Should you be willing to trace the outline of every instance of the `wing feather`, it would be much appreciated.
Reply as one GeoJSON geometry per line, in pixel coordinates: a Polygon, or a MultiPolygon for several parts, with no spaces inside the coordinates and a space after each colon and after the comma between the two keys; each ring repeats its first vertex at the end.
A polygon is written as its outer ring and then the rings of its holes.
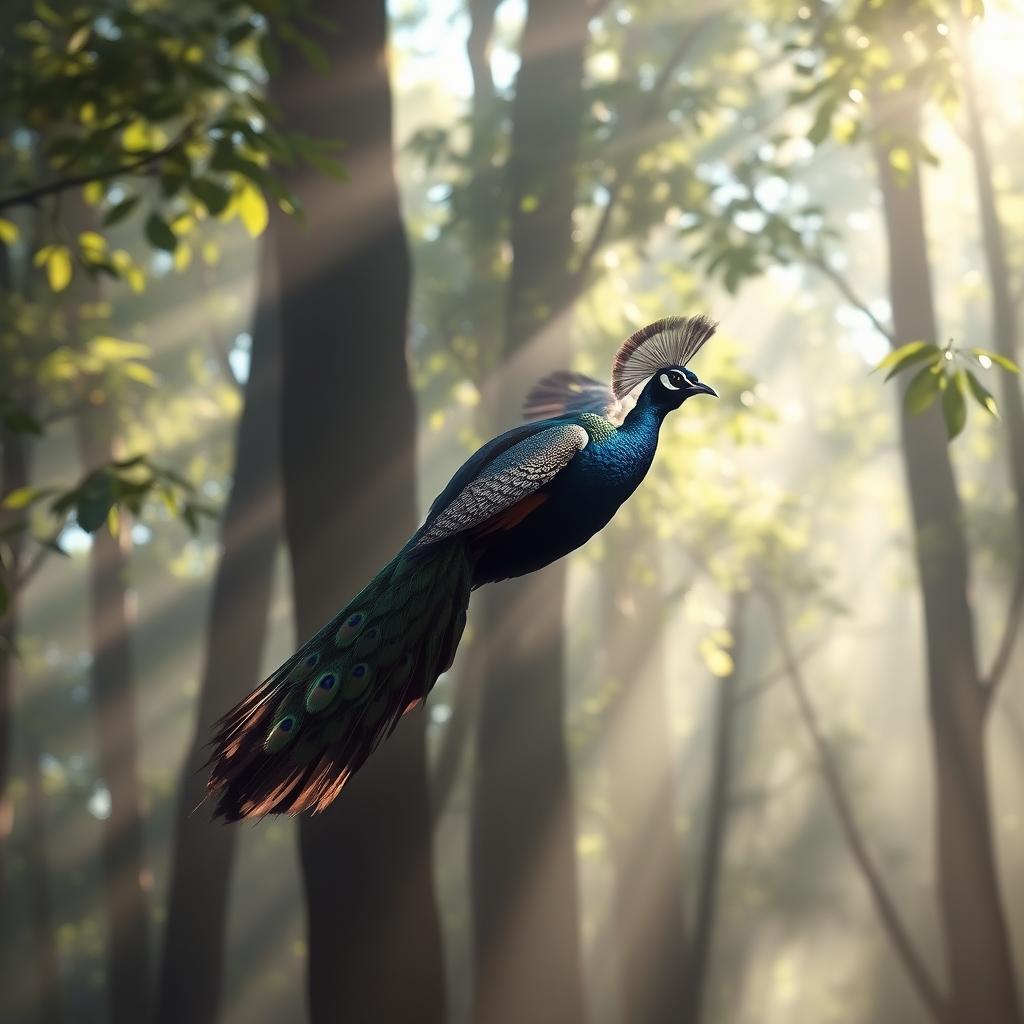
{"type": "Polygon", "coordinates": [[[635,398],[630,395],[618,400],[609,387],[582,373],[570,371],[558,371],[543,378],[536,383],[528,394],[523,407],[523,417],[528,420],[548,419],[586,412],[591,412],[606,418],[618,426],[635,404],[635,398]]]}
{"type": "Polygon", "coordinates": [[[456,494],[450,502],[429,519],[416,539],[414,547],[420,547],[473,528],[504,512],[539,490],[556,477],[588,443],[589,435],[580,425],[571,423],[557,423],[528,437],[509,448],[488,464],[456,494]]]}

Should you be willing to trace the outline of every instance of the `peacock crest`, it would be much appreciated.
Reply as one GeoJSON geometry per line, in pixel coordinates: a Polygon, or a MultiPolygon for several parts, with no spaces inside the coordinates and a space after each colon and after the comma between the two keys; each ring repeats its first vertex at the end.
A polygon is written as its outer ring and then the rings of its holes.
{"type": "Polygon", "coordinates": [[[620,400],[659,370],[669,366],[683,367],[715,333],[718,324],[703,314],[690,317],[671,316],[654,322],[638,330],[620,345],[613,362],[611,385],[615,397],[620,400]]]}

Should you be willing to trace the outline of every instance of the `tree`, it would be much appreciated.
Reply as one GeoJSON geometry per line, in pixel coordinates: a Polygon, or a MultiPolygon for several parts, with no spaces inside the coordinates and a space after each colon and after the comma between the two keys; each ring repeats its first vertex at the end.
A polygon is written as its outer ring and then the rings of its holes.
{"type": "MultiPolygon", "coordinates": [[[[923,0],[910,5],[880,4],[800,13],[788,45],[807,84],[795,93],[793,102],[813,102],[816,112],[808,137],[817,146],[836,130],[847,141],[869,142],[882,196],[893,324],[884,325],[828,256],[825,232],[809,230],[805,221],[766,210],[756,200],[757,159],[741,165],[739,179],[750,191],[734,202],[732,211],[755,208],[765,221],[759,237],[750,237],[737,249],[721,230],[702,251],[710,269],[737,268],[726,284],[731,288],[761,271],[761,261],[802,261],[821,270],[891,343],[895,351],[882,363],[894,372],[924,362],[905,390],[899,428],[924,621],[931,736],[935,777],[938,893],[949,972],[949,1012],[952,1018],[1015,1022],[1020,1019],[1020,1005],[996,868],[986,759],[985,726],[993,695],[1006,668],[1011,643],[1001,642],[991,671],[984,673],[979,663],[969,589],[970,554],[964,524],[964,508],[946,441],[963,430],[968,394],[993,413],[995,400],[959,360],[1016,369],[1005,354],[939,346],[920,180],[922,160],[933,159],[921,138],[921,111],[933,98],[948,104],[955,96],[948,36],[955,5],[923,0]]],[[[1011,600],[1005,636],[1010,637],[1021,601],[1019,583],[1011,600]]],[[[1012,325],[1002,313],[995,320],[1004,349],[1012,325]]],[[[990,251],[996,241],[983,194],[983,215],[990,251]]],[[[1010,439],[1011,479],[1015,479],[1019,438],[1010,439]]],[[[1008,402],[1015,423],[1019,394],[1008,402]]]]}
{"type": "Polygon", "coordinates": [[[110,316],[79,308],[67,288],[111,278],[141,292],[147,276],[128,250],[116,244],[128,229],[142,230],[149,246],[173,254],[178,267],[187,266],[202,228],[214,218],[240,220],[253,235],[262,232],[270,195],[292,211],[295,204],[265,165],[269,157],[310,160],[336,174],[329,143],[286,133],[260,95],[261,66],[255,42],[270,16],[277,31],[298,36],[286,5],[224,2],[210,18],[200,3],[165,11],[98,0],[64,12],[40,3],[33,16],[25,3],[5,12],[6,34],[0,69],[0,122],[6,127],[0,170],[0,245],[5,272],[0,277],[0,328],[2,332],[0,406],[4,434],[3,539],[11,551],[0,550],[0,607],[10,603],[0,653],[0,808],[9,771],[12,654],[15,645],[17,592],[26,587],[71,515],[87,533],[102,529],[111,511],[142,515],[154,499],[171,506],[193,530],[205,510],[186,481],[138,453],[101,463],[94,460],[107,443],[91,437],[86,472],[79,481],[52,488],[33,487],[28,474],[30,440],[56,421],[89,409],[85,397],[96,375],[114,374],[137,385],[154,383],[146,347],[108,335],[110,316]],[[63,344],[77,321],[89,324],[76,345],[63,344]],[[138,65],[161,69],[154,77],[138,76],[138,65]],[[232,88],[240,72],[248,88],[232,88]],[[17,144],[19,132],[33,144],[17,144]]]}
{"type": "Polygon", "coordinates": [[[264,297],[254,325],[252,359],[236,441],[235,464],[221,531],[223,550],[214,586],[195,735],[180,778],[172,870],[157,1003],[157,1019],[171,1024],[178,1021],[211,1022],[217,1019],[221,1001],[228,904],[228,887],[239,831],[209,820],[202,807],[206,784],[204,769],[211,726],[259,676],[263,646],[257,639],[267,622],[275,560],[282,536],[278,460],[279,342],[273,296],[277,294],[271,233],[264,250],[260,290],[264,297]]]}
{"type": "MultiPolygon", "coordinates": [[[[328,41],[328,75],[313,79],[295,54],[287,53],[270,97],[296,130],[338,132],[345,140],[349,181],[331,192],[306,175],[289,175],[290,186],[318,215],[306,228],[278,217],[273,237],[281,284],[279,304],[282,338],[282,461],[286,539],[291,554],[298,634],[307,638],[365,583],[410,535],[416,524],[414,477],[414,406],[406,358],[409,264],[392,167],[390,92],[385,59],[387,20],[384,2],[352,6],[324,1],[312,11],[338,28],[328,41]]],[[[300,845],[308,911],[310,1008],[313,1021],[444,1020],[444,975],[432,881],[432,835],[424,745],[424,716],[412,713],[327,812],[300,824],[300,845]]]]}
{"type": "MultiPolygon", "coordinates": [[[[904,463],[916,537],[915,551],[925,618],[929,701],[937,800],[936,849],[939,889],[949,970],[951,1014],[952,1018],[1015,1022],[1021,1018],[1009,937],[1001,904],[993,843],[985,749],[985,721],[992,693],[980,675],[968,591],[968,551],[962,525],[962,509],[938,410],[917,416],[905,412],[901,419],[904,463]]],[[[898,174],[891,162],[891,146],[879,141],[875,147],[890,259],[890,288],[896,341],[922,340],[933,345],[937,339],[917,160],[913,156],[906,176],[898,174]]],[[[905,96],[889,127],[897,136],[915,137],[920,102],[905,96]]]]}
{"type": "Polygon", "coordinates": [[[684,860],[677,830],[675,774],[667,722],[666,664],[660,635],[665,621],[662,593],[652,545],[642,547],[639,557],[631,556],[635,519],[610,527],[609,556],[602,564],[601,635],[609,684],[617,691],[608,711],[607,769],[615,882],[613,919],[620,966],[624,1020],[654,1023],[677,1020],[688,997],[689,944],[684,925],[684,860]]]}
{"type": "MultiPolygon", "coordinates": [[[[556,1021],[567,1024],[584,1019],[579,953],[575,864],[575,830],[568,760],[563,736],[562,613],[566,570],[564,564],[482,593],[474,605],[474,627],[488,638],[489,649],[479,670],[483,678],[472,810],[472,884],[476,973],[472,1015],[477,1022],[556,1021]]],[[[502,409],[506,422],[515,420],[521,400],[537,375],[567,363],[570,316],[570,255],[582,102],[582,66],[588,11],[582,0],[535,1],[529,4],[513,103],[511,148],[506,170],[512,264],[505,302],[505,335],[501,355],[483,391],[485,406],[502,409]]]]}
{"type": "MultiPolygon", "coordinates": [[[[119,518],[116,528],[96,531],[89,554],[90,635],[92,656],[91,673],[100,775],[110,793],[110,813],[104,822],[101,857],[106,899],[108,938],[107,985],[111,1019],[115,1024],[126,1024],[146,1019],[150,1013],[151,975],[148,886],[144,882],[145,863],[136,722],[136,686],[131,649],[131,622],[128,607],[129,523],[119,518]]],[[[107,392],[98,406],[81,412],[78,425],[80,456],[86,471],[116,460],[117,417],[116,398],[107,392]]]]}

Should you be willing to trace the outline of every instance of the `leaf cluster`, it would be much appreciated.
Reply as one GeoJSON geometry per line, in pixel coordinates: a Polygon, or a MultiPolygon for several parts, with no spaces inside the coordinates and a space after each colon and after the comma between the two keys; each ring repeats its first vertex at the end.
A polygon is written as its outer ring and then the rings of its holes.
{"type": "Polygon", "coordinates": [[[152,462],[145,453],[121,460],[112,461],[91,471],[70,487],[23,487],[7,493],[0,507],[11,519],[0,534],[0,608],[5,607],[20,581],[9,577],[11,557],[6,545],[13,535],[29,531],[28,514],[35,506],[45,507],[46,516],[57,528],[36,536],[37,544],[64,555],[59,538],[67,522],[73,521],[85,532],[92,534],[107,524],[114,535],[118,532],[122,513],[140,516],[147,502],[159,501],[172,517],[184,523],[193,534],[198,532],[202,518],[215,516],[215,510],[197,498],[193,485],[176,472],[152,462]]]}
{"type": "Polygon", "coordinates": [[[920,415],[940,399],[947,436],[951,441],[964,429],[967,417],[967,399],[971,398],[989,414],[998,418],[998,408],[995,398],[979,379],[975,370],[988,371],[994,364],[1009,373],[1020,374],[1020,368],[1009,358],[983,348],[973,347],[966,349],[955,347],[952,341],[943,347],[918,340],[895,348],[875,367],[875,371],[888,371],[884,380],[889,380],[913,367],[918,368],[904,391],[904,407],[910,415],[920,415]]]}
{"type": "MultiPolygon", "coordinates": [[[[335,156],[339,144],[288,131],[277,108],[264,97],[266,48],[274,34],[297,46],[307,41],[301,30],[304,6],[273,0],[218,0],[214,3],[149,4],[110,0],[93,0],[57,9],[35,0],[32,17],[19,21],[0,55],[0,120],[9,128],[5,165],[13,171],[0,185],[0,209],[35,203],[82,185],[86,202],[99,208],[99,228],[109,228],[139,212],[150,245],[173,254],[180,243],[175,222],[184,215],[240,220],[253,236],[266,225],[268,197],[288,212],[298,211],[298,202],[279,175],[279,168],[302,161],[339,177],[344,173],[335,156]]],[[[105,249],[102,236],[92,231],[89,239],[59,239],[35,257],[56,292],[67,286],[75,265],[91,273],[127,278],[138,291],[138,270],[105,249]]],[[[10,242],[13,225],[7,220],[3,233],[10,242]]]]}

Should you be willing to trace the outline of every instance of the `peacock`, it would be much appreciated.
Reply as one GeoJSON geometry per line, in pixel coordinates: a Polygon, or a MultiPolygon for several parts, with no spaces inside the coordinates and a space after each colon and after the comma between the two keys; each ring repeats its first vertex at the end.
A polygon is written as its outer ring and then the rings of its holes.
{"type": "Polygon", "coordinates": [[[614,358],[610,388],[579,373],[560,372],[541,380],[530,393],[523,408],[526,422],[489,441],[465,462],[433,503],[422,525],[398,553],[354,599],[215,726],[208,793],[216,797],[216,813],[230,820],[326,808],[405,713],[423,703],[438,677],[452,666],[467,620],[471,591],[482,585],[534,572],[580,547],[605,526],[642,481],[653,461],[663,417],[695,394],[718,395],[686,366],[718,326],[704,315],[665,318],[640,329],[622,343],[614,358]]]}

